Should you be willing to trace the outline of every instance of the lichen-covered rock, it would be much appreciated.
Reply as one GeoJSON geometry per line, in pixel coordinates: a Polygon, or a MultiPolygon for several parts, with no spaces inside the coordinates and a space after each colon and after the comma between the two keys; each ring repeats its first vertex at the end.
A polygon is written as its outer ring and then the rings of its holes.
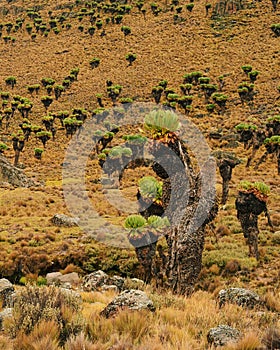
{"type": "Polygon", "coordinates": [[[121,291],[124,283],[124,278],[123,278],[119,276],[115,276],[111,277],[101,270],[99,270],[85,276],[83,279],[82,286],[85,291],[92,291],[101,290],[104,286],[113,285],[117,287],[119,291],[121,291]]]}
{"type": "Polygon", "coordinates": [[[82,286],[85,291],[94,291],[99,289],[102,285],[106,285],[109,276],[104,272],[101,270],[97,270],[99,271],[95,271],[90,274],[85,276],[83,279],[82,286]]]}
{"type": "Polygon", "coordinates": [[[132,290],[126,290],[121,293],[116,297],[114,298],[112,302],[107,305],[101,312],[101,316],[103,316],[107,318],[115,316],[119,311],[126,309],[138,311],[136,310],[147,310],[154,311],[155,309],[152,301],[148,297],[145,292],[139,290],[135,290],[131,289],[132,290]]]}
{"type": "Polygon", "coordinates": [[[22,170],[12,165],[4,156],[0,155],[0,184],[3,183],[8,183],[16,187],[26,187],[41,186],[41,184],[37,182],[34,181],[26,176],[22,170]]]}
{"type": "Polygon", "coordinates": [[[12,317],[12,310],[14,309],[10,308],[7,308],[3,309],[0,313],[0,330],[4,329],[3,328],[3,323],[6,318],[12,317]]]}
{"type": "Polygon", "coordinates": [[[117,287],[120,292],[123,288],[123,284],[124,286],[125,279],[119,276],[115,276],[117,275],[113,276],[107,276],[109,277],[108,280],[107,284],[109,285],[113,285],[117,287]]]}
{"type": "Polygon", "coordinates": [[[258,305],[259,305],[263,304],[258,294],[252,291],[242,288],[230,288],[225,290],[221,290],[218,295],[219,302],[219,306],[221,307],[225,305],[225,303],[231,303],[236,304],[243,307],[253,308],[258,305]]]}
{"type": "Polygon", "coordinates": [[[104,285],[101,287],[101,291],[114,291],[112,292],[118,293],[119,291],[118,287],[115,285],[104,285]]]}
{"type": "Polygon", "coordinates": [[[11,307],[13,303],[13,299],[12,295],[14,294],[14,287],[10,281],[4,278],[0,279],[0,299],[2,299],[2,308],[11,307]]]}
{"type": "Polygon", "coordinates": [[[51,218],[51,222],[56,226],[70,227],[77,226],[78,226],[78,224],[79,218],[73,218],[68,216],[64,214],[56,214],[51,218]]]}
{"type": "Polygon", "coordinates": [[[223,346],[229,344],[227,343],[232,343],[236,342],[240,339],[241,335],[241,334],[238,330],[231,327],[227,325],[220,325],[216,327],[211,329],[210,329],[207,335],[207,340],[210,345],[219,346],[223,346]]]}

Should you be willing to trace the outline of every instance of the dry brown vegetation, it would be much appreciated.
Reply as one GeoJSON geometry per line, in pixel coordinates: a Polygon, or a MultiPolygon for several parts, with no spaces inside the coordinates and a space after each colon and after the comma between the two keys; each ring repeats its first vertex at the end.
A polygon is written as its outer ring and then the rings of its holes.
{"type": "MultiPolygon", "coordinates": [[[[78,343],[85,343],[88,336],[98,344],[88,344],[88,349],[205,349],[207,330],[218,323],[226,323],[246,331],[245,337],[235,349],[255,349],[269,326],[279,327],[272,312],[279,311],[279,274],[280,214],[279,209],[280,193],[276,162],[272,156],[255,171],[254,166],[265,150],[264,145],[259,149],[251,167],[245,168],[246,161],[252,150],[244,150],[243,145],[227,139],[215,140],[209,137],[210,132],[219,132],[228,137],[235,133],[234,127],[242,121],[262,127],[269,116],[280,114],[279,96],[279,40],[270,29],[271,24],[279,22],[279,8],[273,13],[271,1],[245,1],[243,9],[237,11],[236,6],[225,15],[211,20],[211,14],[218,4],[211,0],[211,9],[206,17],[205,2],[197,0],[191,12],[186,9],[183,1],[178,2],[184,7],[179,15],[184,21],[174,23],[175,8],[170,11],[171,1],[156,1],[162,11],[156,16],[151,12],[150,2],[144,1],[145,15],[137,9],[136,1],[127,2],[132,6],[130,13],[125,14],[121,24],[105,23],[111,14],[100,11],[103,27],[91,36],[86,30],[91,26],[88,15],[79,20],[77,15],[83,7],[88,9],[85,2],[11,0],[0,5],[0,23],[4,24],[0,41],[0,92],[9,92],[8,107],[15,94],[27,98],[34,104],[28,118],[33,125],[43,126],[42,118],[46,115],[76,108],[84,108],[88,117],[99,105],[95,94],[101,94],[104,108],[112,108],[112,102],[106,91],[106,80],[122,86],[120,97],[128,97],[139,102],[153,101],[151,91],[161,80],[166,79],[169,87],[179,94],[184,75],[196,70],[211,78],[211,83],[218,84],[220,75],[225,77],[222,92],[228,96],[225,111],[207,112],[203,93],[194,85],[192,108],[188,115],[204,134],[211,148],[232,151],[244,161],[234,169],[227,204],[221,208],[215,222],[215,227],[209,228],[203,258],[203,268],[197,288],[198,292],[189,299],[172,297],[167,294],[151,294],[157,301],[159,308],[154,315],[122,314],[113,322],[98,317],[99,305],[85,300],[84,313],[91,326],[80,338],[70,340],[67,349],[80,349],[78,343]],[[260,217],[259,261],[249,257],[234,205],[238,183],[243,179],[266,182],[271,188],[268,204],[275,232],[270,231],[265,216],[260,217]],[[219,311],[213,298],[219,289],[227,286],[236,286],[252,288],[264,296],[272,310],[263,314],[231,306],[219,311]],[[40,99],[48,93],[41,83],[42,78],[53,78],[60,85],[75,67],[79,68],[78,76],[56,101],[52,91],[53,102],[46,111],[40,99]],[[257,93],[252,104],[242,104],[237,91],[238,85],[248,78],[240,68],[244,65],[250,65],[259,72],[254,89],[257,93]],[[48,29],[50,17],[66,16],[66,20],[58,25],[60,32],[56,35],[51,28],[46,37],[42,30],[36,31],[27,10],[38,10],[48,29]],[[125,57],[130,51],[138,56],[130,66],[125,57]],[[9,75],[17,78],[14,88],[4,82],[9,75]],[[101,60],[97,68],[92,68],[89,62],[94,56],[101,60]],[[39,92],[30,94],[27,86],[40,84],[39,92]],[[36,37],[32,39],[26,28],[27,23],[31,24],[36,37]],[[121,25],[129,26],[132,32],[126,36],[121,31],[121,25]],[[15,31],[16,18],[24,19],[22,27],[15,31]],[[9,22],[14,23],[10,35],[4,25],[9,22]],[[8,35],[15,39],[5,43],[4,37],[8,35]]],[[[41,160],[34,158],[34,147],[42,147],[42,143],[32,134],[18,160],[27,175],[45,183],[43,187],[23,189],[3,186],[0,193],[0,275],[18,283],[22,275],[31,281],[51,271],[62,270],[68,272],[73,269],[85,274],[97,269],[116,274],[141,277],[142,272],[133,251],[106,247],[94,241],[78,228],[55,228],[49,220],[56,213],[70,214],[63,199],[62,182],[62,165],[68,140],[64,129],[56,119],[55,124],[57,130],[55,140],[48,141],[41,160]]],[[[104,200],[104,191],[98,180],[100,172],[95,155],[89,161],[87,187],[91,201],[100,214],[115,223],[123,224],[124,214],[104,200]]],[[[0,133],[0,140],[11,148],[3,153],[12,163],[14,156],[10,134],[17,132],[23,119],[17,110],[7,130],[4,121],[0,133]]],[[[34,349],[56,349],[57,340],[55,329],[48,339],[42,340],[42,329],[37,329],[30,339],[21,339],[27,343],[25,349],[34,349]]],[[[147,171],[141,168],[137,175],[131,169],[126,171],[121,185],[125,196],[133,199],[137,190],[137,180],[147,171]]],[[[11,343],[1,336],[0,349],[9,349],[11,343]]],[[[221,194],[222,182],[217,172],[217,193],[221,194]]],[[[102,305],[110,300],[102,296],[102,305]]],[[[163,96],[161,102],[167,102],[163,96]]],[[[4,114],[4,105],[0,114],[4,114]]]]}

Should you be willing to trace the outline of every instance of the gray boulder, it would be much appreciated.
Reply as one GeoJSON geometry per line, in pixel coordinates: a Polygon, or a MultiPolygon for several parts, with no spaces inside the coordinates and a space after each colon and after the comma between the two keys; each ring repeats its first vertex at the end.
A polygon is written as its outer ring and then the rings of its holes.
{"type": "Polygon", "coordinates": [[[55,284],[58,280],[58,278],[62,276],[62,273],[58,272],[53,272],[49,273],[46,275],[47,285],[55,284]]]}
{"type": "Polygon", "coordinates": [[[0,279],[0,299],[2,299],[2,306],[3,308],[7,307],[11,307],[13,303],[13,295],[15,290],[11,282],[8,280],[4,278],[0,279]]]}
{"type": "Polygon", "coordinates": [[[109,318],[115,316],[119,311],[127,309],[132,310],[145,310],[156,311],[152,301],[148,297],[145,292],[139,290],[135,290],[131,289],[132,290],[126,290],[121,293],[116,297],[114,298],[112,302],[107,305],[101,312],[100,315],[109,318]]]}
{"type": "Polygon", "coordinates": [[[0,330],[3,330],[3,323],[6,318],[12,317],[12,310],[14,309],[10,308],[7,308],[3,309],[0,313],[0,330]]]}
{"type": "Polygon", "coordinates": [[[83,279],[82,286],[85,291],[94,291],[101,290],[105,286],[116,286],[119,292],[120,290],[121,292],[124,282],[124,278],[123,278],[119,276],[115,276],[111,277],[101,270],[99,270],[85,276],[83,279]]]}
{"type": "Polygon", "coordinates": [[[78,273],[76,272],[70,272],[72,273],[65,274],[59,277],[58,278],[61,284],[71,284],[71,286],[76,286],[80,283],[80,279],[78,273]]]}
{"type": "Polygon", "coordinates": [[[12,165],[4,156],[0,155],[0,184],[3,183],[8,183],[16,187],[26,187],[37,186],[41,186],[41,184],[39,183],[34,181],[26,176],[22,170],[12,165]]]}
{"type": "Polygon", "coordinates": [[[67,287],[69,290],[69,288],[77,286],[80,282],[80,279],[77,273],[75,272],[69,273],[64,275],[59,272],[55,272],[51,273],[48,273],[46,276],[48,286],[53,284],[56,285],[63,286],[67,287]]]}
{"type": "Polygon", "coordinates": [[[240,339],[241,335],[241,334],[238,330],[227,325],[220,325],[216,327],[211,329],[210,329],[207,335],[207,340],[210,345],[216,346],[214,347],[227,345],[229,343],[235,343],[240,339]]]}
{"type": "Polygon", "coordinates": [[[229,303],[236,304],[243,307],[253,308],[258,305],[259,305],[263,304],[258,294],[252,291],[242,288],[230,288],[225,290],[221,290],[218,295],[219,305],[221,307],[225,305],[225,303],[229,303]]]}
{"type": "Polygon", "coordinates": [[[55,214],[51,219],[51,221],[55,226],[59,226],[68,227],[78,226],[79,218],[73,218],[68,216],[64,214],[55,214]]]}

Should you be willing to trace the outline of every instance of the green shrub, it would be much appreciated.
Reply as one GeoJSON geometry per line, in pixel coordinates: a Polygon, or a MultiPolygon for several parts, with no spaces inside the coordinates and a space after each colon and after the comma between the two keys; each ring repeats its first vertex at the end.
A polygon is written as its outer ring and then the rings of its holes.
{"type": "Polygon", "coordinates": [[[35,158],[40,159],[41,159],[42,155],[42,153],[45,151],[43,149],[39,148],[35,148],[34,150],[34,154],[35,158]]]}
{"type": "Polygon", "coordinates": [[[259,74],[259,72],[255,70],[254,71],[250,71],[248,74],[248,78],[249,77],[251,82],[254,82],[259,74]]]}
{"type": "Polygon", "coordinates": [[[120,15],[116,15],[114,19],[115,19],[116,23],[116,24],[120,24],[121,23],[123,19],[123,15],[118,14],[120,15]]]}
{"type": "Polygon", "coordinates": [[[275,135],[269,138],[267,138],[264,140],[264,144],[276,144],[280,145],[280,135],[275,135]]]}
{"type": "Polygon", "coordinates": [[[164,87],[160,86],[156,86],[152,88],[152,94],[154,98],[156,103],[159,103],[160,101],[161,96],[163,91],[164,91],[164,87]]]}
{"type": "Polygon", "coordinates": [[[130,53],[128,53],[125,58],[126,58],[126,59],[129,63],[131,66],[132,64],[136,59],[137,55],[136,57],[136,54],[130,53]]]}
{"type": "Polygon", "coordinates": [[[16,84],[17,80],[15,76],[10,76],[5,79],[6,84],[11,86],[12,90],[16,84]]]}
{"type": "Polygon", "coordinates": [[[257,126],[250,124],[245,123],[241,123],[237,125],[236,124],[235,128],[237,131],[248,130],[257,130],[257,126]]]}
{"type": "Polygon", "coordinates": [[[27,89],[30,94],[33,94],[34,90],[36,93],[37,94],[40,88],[40,85],[38,84],[35,84],[28,86],[27,89]]]}
{"type": "Polygon", "coordinates": [[[130,34],[131,32],[131,28],[127,26],[123,26],[122,25],[121,30],[124,34],[126,36],[130,34]]]}
{"type": "Polygon", "coordinates": [[[133,99],[128,97],[122,97],[124,98],[120,98],[119,102],[123,104],[132,103],[133,103],[133,99]]]}
{"type": "Polygon", "coordinates": [[[217,105],[221,107],[225,107],[226,101],[227,103],[228,96],[221,93],[213,93],[212,96],[211,96],[214,102],[218,104],[217,105]]]}
{"type": "Polygon", "coordinates": [[[194,3],[190,3],[186,5],[186,9],[190,12],[192,12],[192,11],[194,7],[194,3]]]}
{"type": "Polygon", "coordinates": [[[10,96],[10,93],[8,92],[2,91],[0,94],[1,98],[4,100],[8,100],[10,96]]]}
{"type": "Polygon", "coordinates": [[[211,113],[212,112],[215,110],[215,105],[213,104],[207,104],[206,106],[206,110],[211,113]]]}
{"type": "Polygon", "coordinates": [[[95,22],[97,29],[101,29],[103,25],[103,21],[101,20],[97,20],[99,21],[96,21],[96,24],[95,22]]]}
{"type": "Polygon", "coordinates": [[[95,57],[91,59],[89,63],[92,68],[94,68],[98,67],[98,66],[100,63],[100,59],[95,57]]]}
{"type": "Polygon", "coordinates": [[[19,281],[19,284],[22,285],[26,285],[27,283],[27,278],[23,276],[22,276],[19,281]]]}
{"type": "Polygon", "coordinates": [[[198,80],[199,84],[209,84],[211,79],[208,77],[199,77],[198,80]]]}
{"type": "Polygon", "coordinates": [[[9,149],[9,147],[4,143],[0,142],[0,153],[3,153],[4,151],[9,149]]]}
{"type": "Polygon", "coordinates": [[[243,65],[242,67],[241,65],[241,70],[242,68],[243,72],[247,74],[252,71],[252,66],[250,65],[243,65]]]}
{"type": "Polygon", "coordinates": [[[185,94],[190,94],[190,90],[192,89],[193,85],[189,83],[185,83],[187,84],[182,84],[181,83],[180,88],[184,95],[185,94]]]}
{"type": "Polygon", "coordinates": [[[272,24],[270,28],[277,37],[279,37],[280,35],[280,23],[276,23],[278,24],[272,24]]]}
{"type": "Polygon", "coordinates": [[[167,100],[170,102],[174,102],[178,100],[180,96],[178,94],[174,93],[169,93],[167,96],[167,100]]]}
{"type": "Polygon", "coordinates": [[[42,286],[47,285],[47,279],[45,277],[39,276],[38,276],[37,280],[37,284],[38,286],[42,286]]]}
{"type": "Polygon", "coordinates": [[[155,215],[151,215],[153,216],[148,217],[147,222],[148,226],[153,230],[159,231],[158,232],[167,227],[170,226],[170,223],[167,217],[162,217],[155,215]]]}
{"type": "Polygon", "coordinates": [[[48,109],[48,108],[51,104],[53,102],[53,98],[50,96],[42,96],[41,99],[41,101],[46,109],[48,109]]]}
{"type": "Polygon", "coordinates": [[[66,91],[65,90],[65,87],[62,85],[58,85],[58,84],[54,86],[54,91],[56,100],[61,96],[62,92],[66,91]]]}
{"type": "Polygon", "coordinates": [[[52,135],[51,132],[45,131],[40,131],[36,133],[36,137],[39,139],[40,139],[44,146],[45,147],[48,140],[50,140],[52,135]]]}
{"type": "Polygon", "coordinates": [[[43,78],[41,81],[41,82],[44,87],[51,86],[55,84],[55,80],[51,78],[43,78]]]}
{"type": "Polygon", "coordinates": [[[256,189],[257,191],[266,196],[270,193],[270,187],[264,183],[262,182],[255,182],[253,183],[249,181],[245,180],[244,180],[239,183],[239,188],[242,192],[242,190],[248,191],[256,189]]]}
{"type": "Polygon", "coordinates": [[[274,115],[276,116],[269,117],[267,120],[267,122],[274,122],[275,121],[280,123],[280,115],[274,115]]]}

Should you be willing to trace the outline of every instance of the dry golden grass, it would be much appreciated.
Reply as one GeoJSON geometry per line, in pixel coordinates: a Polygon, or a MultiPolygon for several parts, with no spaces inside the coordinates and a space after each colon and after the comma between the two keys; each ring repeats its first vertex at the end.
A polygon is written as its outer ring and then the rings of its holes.
{"type": "MultiPolygon", "coordinates": [[[[279,114],[280,109],[278,88],[279,84],[279,39],[272,35],[270,24],[279,22],[279,9],[273,13],[270,0],[250,3],[248,8],[232,13],[219,21],[213,21],[205,15],[205,2],[196,0],[192,13],[183,8],[182,16],[187,20],[180,24],[173,24],[174,12],[164,11],[155,17],[151,12],[149,1],[144,6],[147,10],[145,18],[134,6],[130,14],[125,15],[122,24],[131,26],[132,33],[125,38],[118,25],[104,25],[106,33],[102,38],[97,31],[92,38],[78,30],[78,25],[89,26],[89,20],[85,18],[80,22],[75,16],[66,20],[73,26],[68,31],[64,28],[57,36],[51,31],[47,38],[38,34],[33,42],[24,27],[30,21],[27,17],[20,31],[10,33],[17,40],[6,44],[0,37],[0,90],[30,98],[34,105],[29,117],[32,124],[42,125],[42,117],[47,114],[39,98],[47,93],[42,86],[38,95],[28,93],[27,86],[38,83],[45,77],[53,77],[59,84],[73,67],[80,67],[78,79],[49,109],[49,113],[81,107],[90,111],[98,107],[95,93],[102,93],[105,108],[111,108],[112,104],[106,93],[106,79],[123,86],[121,97],[132,97],[139,101],[152,101],[151,90],[161,79],[168,79],[168,85],[179,93],[184,74],[194,70],[204,71],[214,84],[222,73],[226,75],[223,90],[229,97],[225,114],[207,114],[204,99],[195,87],[193,108],[189,115],[206,137],[211,130],[229,132],[241,121],[252,122],[261,125],[269,115],[279,114]],[[253,106],[241,105],[237,90],[238,84],[246,78],[240,67],[250,63],[260,73],[255,84],[257,92],[253,106]],[[5,78],[11,75],[17,76],[17,85],[12,89],[5,84],[5,78]],[[130,67],[124,57],[129,52],[136,52],[137,58],[130,67]],[[93,56],[101,59],[99,67],[92,69],[88,63],[93,56]]],[[[206,331],[222,322],[246,331],[239,343],[227,349],[256,349],[266,328],[276,324],[275,312],[279,312],[279,241],[269,229],[265,216],[260,216],[260,262],[248,257],[248,252],[236,214],[234,203],[238,184],[241,179],[266,182],[271,188],[268,205],[276,231],[280,230],[279,209],[280,191],[275,159],[270,158],[257,169],[244,167],[250,152],[240,146],[226,149],[235,152],[244,162],[233,170],[228,203],[220,211],[215,223],[216,230],[209,230],[206,240],[203,267],[197,288],[209,291],[199,291],[189,299],[175,297],[169,293],[147,289],[157,308],[154,314],[123,313],[113,321],[101,319],[99,312],[114,297],[113,293],[83,293],[84,306],[83,315],[88,322],[85,333],[69,340],[66,349],[80,350],[83,345],[87,350],[127,349],[147,350],[206,349],[206,331]],[[259,313],[231,305],[219,310],[213,297],[220,289],[229,286],[237,286],[254,289],[262,295],[271,310],[259,313]]],[[[89,272],[101,268],[108,272],[140,277],[134,251],[120,251],[102,246],[90,239],[78,228],[56,228],[48,221],[56,212],[70,214],[64,202],[62,187],[62,166],[68,141],[64,131],[57,122],[56,140],[48,142],[40,162],[33,157],[33,148],[43,146],[32,136],[19,158],[28,175],[46,183],[44,187],[26,189],[0,188],[0,273],[16,282],[15,271],[23,262],[22,273],[32,280],[53,269],[67,272],[75,270],[89,272]]],[[[110,222],[121,225],[125,214],[122,210],[111,206],[97,181],[100,176],[100,169],[94,156],[87,164],[87,188],[92,205],[110,222]]],[[[14,22],[17,17],[25,16],[25,10],[35,5],[31,0],[17,1],[1,5],[0,23],[14,22]],[[4,16],[3,8],[10,9],[8,15],[4,16]]],[[[49,338],[42,333],[32,334],[28,338],[17,339],[17,344],[26,343],[27,349],[57,349],[53,337],[49,338]]],[[[121,186],[124,197],[133,200],[136,193],[137,179],[148,172],[143,168],[136,172],[129,170],[125,172],[121,186]]],[[[69,2],[51,0],[43,3],[42,18],[48,22],[50,9],[56,16],[63,13],[55,7],[69,2]]],[[[20,116],[17,111],[9,129],[0,129],[0,140],[11,145],[10,134],[18,130],[20,116]]],[[[207,139],[208,144],[215,149],[227,147],[227,142],[207,139]]],[[[0,337],[0,349],[12,349],[14,345],[6,338],[0,337]]],[[[217,171],[217,193],[221,195],[221,179],[217,171]]],[[[12,147],[4,154],[13,162],[12,147]]],[[[263,145],[257,153],[256,160],[265,152],[263,145]]],[[[158,4],[164,9],[166,0],[158,0],[158,4]]],[[[76,14],[82,4],[72,8],[76,14]]],[[[213,9],[217,1],[210,0],[213,9]]]]}

